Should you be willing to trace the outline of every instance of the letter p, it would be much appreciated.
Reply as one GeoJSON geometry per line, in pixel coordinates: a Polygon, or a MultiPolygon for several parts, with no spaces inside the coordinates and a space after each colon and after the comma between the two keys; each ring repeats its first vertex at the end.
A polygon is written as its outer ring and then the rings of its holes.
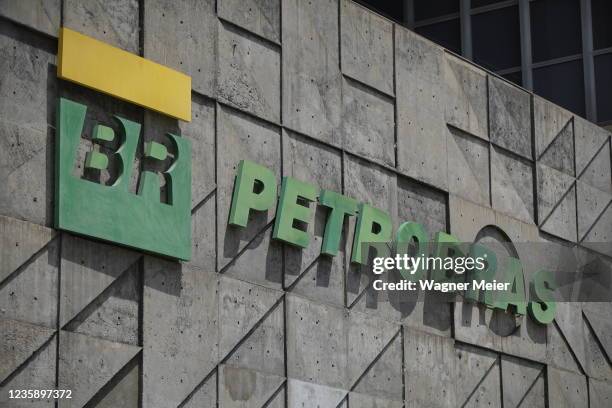
{"type": "Polygon", "coordinates": [[[239,162],[238,172],[235,181],[229,219],[229,224],[242,227],[246,227],[248,221],[250,210],[264,211],[273,208],[277,194],[277,189],[276,178],[273,172],[266,168],[250,161],[243,160],[239,162]]]}

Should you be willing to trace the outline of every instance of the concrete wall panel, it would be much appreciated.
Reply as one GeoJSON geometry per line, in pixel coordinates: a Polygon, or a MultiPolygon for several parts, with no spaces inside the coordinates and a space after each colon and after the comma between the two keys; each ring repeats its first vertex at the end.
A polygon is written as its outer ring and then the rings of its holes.
{"type": "Polygon", "coordinates": [[[281,15],[280,8],[281,0],[249,0],[245,1],[235,0],[222,0],[218,2],[218,9],[219,17],[231,22],[245,29],[276,43],[280,43],[280,19],[281,15]]]}
{"type": "Polygon", "coordinates": [[[4,16],[12,20],[25,25],[35,30],[40,31],[51,36],[57,37],[59,32],[61,9],[61,0],[29,0],[14,2],[8,0],[4,0],[0,2],[0,15],[4,16]]]}
{"type": "Polygon", "coordinates": [[[485,72],[469,64],[450,54],[445,54],[445,83],[447,87],[447,99],[445,103],[445,116],[447,123],[475,136],[488,140],[487,107],[487,78],[485,72]]]}
{"type": "Polygon", "coordinates": [[[144,261],[143,327],[143,407],[179,405],[214,368],[217,364],[218,302],[218,278],[214,273],[183,267],[176,263],[148,257],[144,261]]]}
{"type": "Polygon", "coordinates": [[[343,79],[343,88],[342,130],[345,149],[390,166],[395,166],[394,105],[392,100],[368,89],[353,81],[343,79]]]}
{"type": "Polygon", "coordinates": [[[494,77],[489,77],[489,114],[490,140],[496,144],[528,159],[532,159],[532,144],[531,121],[530,95],[526,92],[511,84],[494,77]]]}
{"type": "Polygon", "coordinates": [[[441,48],[406,29],[398,28],[396,32],[395,47],[397,114],[397,143],[398,169],[411,177],[443,189],[447,188],[446,140],[446,128],[443,102],[445,98],[444,77],[444,54],[441,48]]]}
{"type": "Polygon", "coordinates": [[[338,146],[343,146],[340,131],[342,97],[342,77],[340,73],[340,54],[338,42],[338,0],[318,0],[312,1],[290,0],[282,3],[282,27],[283,49],[282,57],[283,73],[283,109],[283,124],[291,129],[338,146]]]}
{"type": "Polygon", "coordinates": [[[216,86],[217,44],[217,32],[214,0],[179,2],[168,0],[146,0],[144,4],[144,24],[146,28],[144,32],[144,56],[155,61],[192,76],[192,87],[195,92],[214,97],[216,86]]]}
{"type": "Polygon", "coordinates": [[[100,2],[96,0],[65,0],[63,4],[63,26],[67,27],[133,53],[139,54],[139,2],[135,0],[122,1],[114,0],[100,2]]]}
{"type": "Polygon", "coordinates": [[[393,70],[393,23],[373,13],[356,3],[346,0],[340,0],[341,28],[341,56],[342,70],[344,74],[375,88],[389,95],[394,95],[393,70]]]}
{"type": "Polygon", "coordinates": [[[235,28],[226,24],[219,23],[218,46],[218,71],[217,96],[219,100],[237,108],[276,123],[280,122],[280,50],[275,46],[270,45],[235,28]]]}

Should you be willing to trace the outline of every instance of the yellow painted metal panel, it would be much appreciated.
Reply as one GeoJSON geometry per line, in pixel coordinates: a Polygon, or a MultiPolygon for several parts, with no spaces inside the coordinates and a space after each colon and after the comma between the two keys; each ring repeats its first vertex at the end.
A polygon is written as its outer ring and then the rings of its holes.
{"type": "Polygon", "coordinates": [[[60,31],[58,66],[58,76],[62,78],[167,115],[186,121],[191,121],[191,77],[182,73],[107,44],[67,28],[63,27],[60,31]]]}

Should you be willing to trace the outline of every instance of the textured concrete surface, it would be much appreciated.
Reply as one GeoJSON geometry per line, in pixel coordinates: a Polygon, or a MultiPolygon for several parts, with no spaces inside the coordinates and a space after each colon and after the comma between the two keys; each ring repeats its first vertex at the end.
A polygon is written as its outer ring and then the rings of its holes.
{"type": "MultiPolygon", "coordinates": [[[[73,390],[73,399],[61,401],[58,406],[340,408],[495,406],[514,407],[609,407],[612,396],[612,332],[610,303],[559,303],[555,322],[542,327],[527,316],[519,319],[471,304],[442,304],[401,294],[379,293],[372,289],[373,273],[350,265],[349,259],[356,217],[346,217],[337,257],[319,254],[328,210],[318,206],[308,227],[310,246],[301,251],[271,239],[276,208],[251,214],[247,229],[227,226],[236,167],[245,158],[272,169],[279,185],[285,175],[352,197],[390,213],[395,230],[404,221],[422,222],[430,234],[446,230],[462,240],[506,240],[563,244],[555,251],[518,250],[521,261],[554,267],[576,246],[586,258],[596,253],[612,255],[612,184],[610,133],[455,56],[414,33],[347,0],[88,1],[0,1],[0,288],[0,406],[55,406],[53,401],[8,400],[8,389],[67,387],[73,390]],[[55,115],[58,95],[89,105],[74,175],[109,184],[119,172],[116,165],[94,177],[83,171],[84,156],[92,148],[91,132],[95,123],[111,125],[114,113],[143,124],[143,138],[168,144],[165,132],[177,133],[192,142],[192,261],[181,263],[53,230],[55,115]],[[57,32],[62,24],[192,76],[192,120],[188,124],[56,79],[57,32]]],[[[141,168],[149,166],[139,150],[130,189],[135,191],[141,168]]],[[[380,277],[388,282],[399,278],[392,273],[380,277]]]]}

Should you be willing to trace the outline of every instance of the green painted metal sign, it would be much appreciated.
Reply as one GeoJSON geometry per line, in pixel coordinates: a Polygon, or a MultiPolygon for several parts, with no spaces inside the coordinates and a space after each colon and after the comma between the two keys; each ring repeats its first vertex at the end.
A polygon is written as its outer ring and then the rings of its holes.
{"type": "MultiPolygon", "coordinates": [[[[119,174],[112,185],[105,185],[77,177],[73,174],[88,107],[61,97],[59,102],[57,124],[55,191],[55,226],[60,229],[95,238],[104,240],[160,255],[188,261],[191,257],[191,148],[189,140],[168,133],[174,148],[174,161],[164,175],[167,182],[168,197],[167,202],[160,201],[160,179],[158,173],[146,170],[141,172],[137,193],[129,192],[129,185],[142,125],[115,115],[118,134],[111,127],[100,124],[95,127],[92,137],[93,142],[101,144],[119,139],[119,148],[112,154],[108,155],[95,150],[88,152],[85,161],[85,168],[105,170],[111,160],[118,162],[119,174]]],[[[152,160],[164,160],[169,156],[165,146],[155,142],[147,142],[144,148],[144,156],[152,160]]]]}

